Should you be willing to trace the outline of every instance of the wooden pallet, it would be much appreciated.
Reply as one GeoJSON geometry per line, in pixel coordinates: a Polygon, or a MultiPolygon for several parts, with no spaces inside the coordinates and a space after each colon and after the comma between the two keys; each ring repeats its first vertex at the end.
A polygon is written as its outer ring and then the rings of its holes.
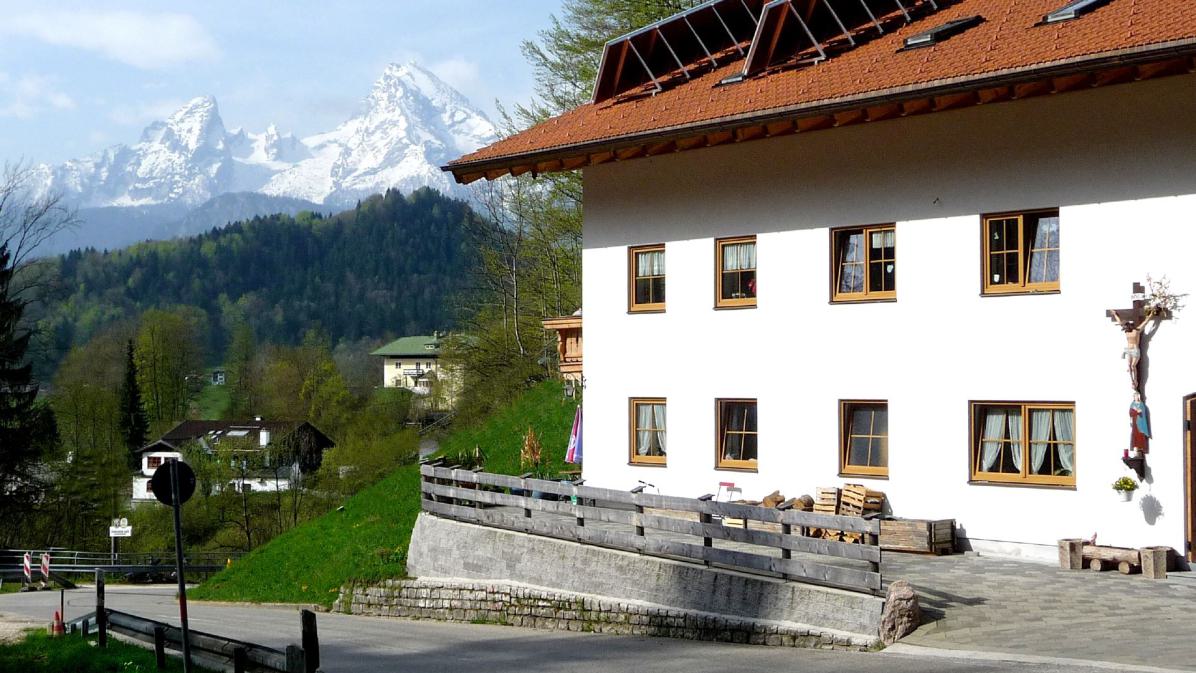
{"type": "Polygon", "coordinates": [[[954,537],[955,523],[954,519],[936,520],[892,519],[881,521],[880,545],[883,550],[934,554],[936,555],[951,554],[954,550],[954,537]]]}

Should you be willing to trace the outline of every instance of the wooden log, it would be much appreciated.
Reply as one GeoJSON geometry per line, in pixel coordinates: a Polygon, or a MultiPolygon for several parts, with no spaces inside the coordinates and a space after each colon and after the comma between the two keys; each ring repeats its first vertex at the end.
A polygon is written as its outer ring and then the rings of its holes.
{"type": "Polygon", "coordinates": [[[1060,568],[1071,570],[1083,569],[1083,540],[1074,538],[1072,539],[1062,539],[1058,541],[1058,551],[1060,568]]]}
{"type": "Polygon", "coordinates": [[[1089,560],[1088,566],[1090,570],[1097,572],[1112,570],[1116,566],[1116,562],[1103,560],[1099,558],[1093,558],[1089,560]]]}
{"type": "Polygon", "coordinates": [[[1167,576],[1167,561],[1170,548],[1157,546],[1153,547],[1145,547],[1140,550],[1141,558],[1141,566],[1143,574],[1146,578],[1153,579],[1165,579],[1167,576]]]}
{"type": "Polygon", "coordinates": [[[1127,561],[1135,565],[1141,565],[1140,554],[1138,550],[1133,549],[1085,544],[1082,550],[1083,559],[1098,559],[1105,561],[1113,562],[1114,565],[1122,561],[1127,561]]]}
{"type": "Polygon", "coordinates": [[[1120,574],[1127,575],[1136,574],[1141,572],[1141,566],[1129,563],[1128,561],[1122,561],[1118,563],[1118,570],[1120,574]]]}

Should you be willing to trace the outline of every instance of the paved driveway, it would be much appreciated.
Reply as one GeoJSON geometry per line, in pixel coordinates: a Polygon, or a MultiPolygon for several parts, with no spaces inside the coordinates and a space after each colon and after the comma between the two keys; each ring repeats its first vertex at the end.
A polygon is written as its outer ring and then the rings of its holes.
{"type": "MultiPolygon", "coordinates": [[[[817,672],[835,673],[992,673],[1014,669],[1028,673],[1087,673],[1110,670],[1052,664],[1026,664],[882,653],[876,654],[792,649],[677,640],[529,630],[491,625],[453,624],[321,614],[319,620],[323,669],[329,673],[364,671],[419,673],[470,671],[528,673],[569,671],[573,673],[605,673],[609,671],[635,671],[639,673],[817,672]]],[[[278,647],[298,640],[299,620],[296,608],[209,604],[192,605],[192,628],[278,647]]],[[[170,589],[109,587],[108,606],[161,621],[177,622],[177,609],[170,589]]],[[[44,620],[57,608],[57,592],[0,595],[0,613],[44,620]]],[[[68,619],[92,610],[92,593],[84,590],[68,593],[68,619]]]]}
{"type": "Polygon", "coordinates": [[[885,580],[907,578],[915,587],[931,621],[901,642],[906,644],[957,650],[975,650],[1097,660],[1196,671],[1196,573],[1173,573],[1165,580],[1148,580],[1141,576],[1123,576],[1116,572],[1067,571],[1049,566],[985,557],[959,555],[939,557],[887,554],[884,565],[885,580]]]}

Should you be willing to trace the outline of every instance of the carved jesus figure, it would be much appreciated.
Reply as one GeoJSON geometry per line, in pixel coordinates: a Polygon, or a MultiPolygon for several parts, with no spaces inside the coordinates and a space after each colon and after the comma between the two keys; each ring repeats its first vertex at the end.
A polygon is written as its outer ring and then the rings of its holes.
{"type": "Polygon", "coordinates": [[[1131,318],[1122,318],[1119,312],[1113,310],[1113,315],[1120,325],[1126,337],[1126,347],[1123,353],[1123,358],[1127,360],[1132,386],[1135,392],[1140,392],[1139,381],[1139,366],[1141,359],[1141,339],[1143,331],[1153,316],[1149,313],[1144,314],[1140,320],[1136,321],[1131,318]]]}

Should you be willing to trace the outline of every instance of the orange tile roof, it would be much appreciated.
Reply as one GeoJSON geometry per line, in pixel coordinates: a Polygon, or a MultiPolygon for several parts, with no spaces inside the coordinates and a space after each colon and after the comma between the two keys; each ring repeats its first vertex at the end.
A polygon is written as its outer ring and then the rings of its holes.
{"type": "Polygon", "coordinates": [[[1001,77],[1039,73],[1064,74],[1082,71],[1095,62],[1110,64],[1164,54],[1186,56],[1196,54],[1196,0],[1114,0],[1079,18],[1050,25],[1038,25],[1044,15],[1064,5],[1068,0],[959,0],[904,26],[813,66],[780,71],[719,87],[716,83],[743,70],[742,58],[649,96],[587,104],[451,162],[447,167],[461,179],[466,173],[525,164],[537,157],[564,156],[567,150],[606,149],[638,139],[662,139],[675,132],[762,119],[801,116],[801,111],[856,100],[871,100],[943,86],[997,82],[1001,77]],[[905,38],[951,20],[981,14],[987,21],[935,46],[899,52],[905,38]]]}

